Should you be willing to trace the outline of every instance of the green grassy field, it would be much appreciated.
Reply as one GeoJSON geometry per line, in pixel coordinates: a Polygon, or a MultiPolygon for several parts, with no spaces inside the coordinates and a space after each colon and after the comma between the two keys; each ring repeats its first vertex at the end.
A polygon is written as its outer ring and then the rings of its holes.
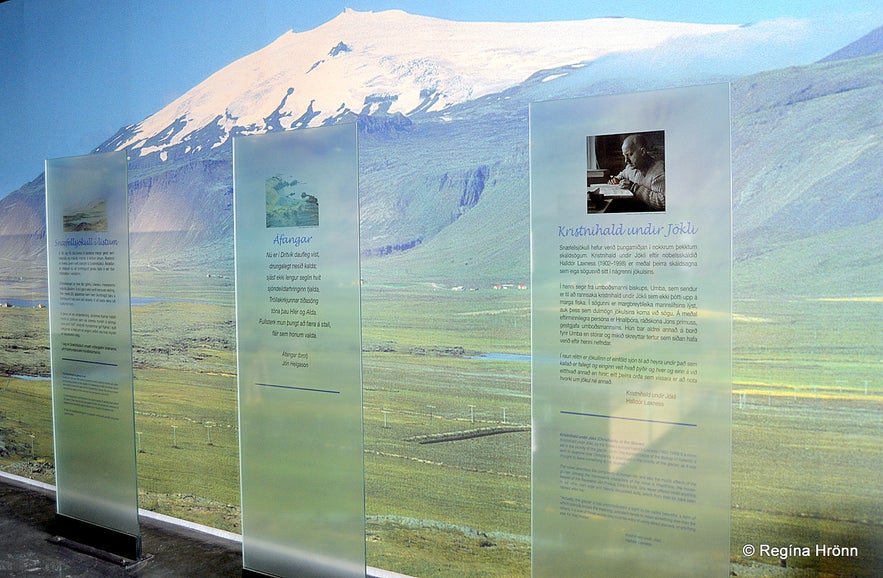
{"type": "MultiPolygon", "coordinates": [[[[855,299],[785,299],[765,301],[738,301],[734,308],[738,313],[734,325],[734,376],[731,558],[744,561],[741,549],[745,543],[802,546],[835,545],[859,547],[860,557],[795,557],[788,560],[788,567],[807,569],[821,576],[880,576],[883,572],[883,484],[880,477],[883,449],[879,436],[883,425],[883,377],[879,336],[883,331],[880,299],[859,298],[855,299]]],[[[761,560],[775,567],[780,560],[767,557],[761,560]]]]}
{"type": "MultiPolygon", "coordinates": [[[[528,576],[530,565],[530,437],[525,431],[443,443],[419,444],[409,438],[507,424],[530,424],[530,373],[526,361],[477,359],[478,352],[529,353],[529,292],[521,291],[454,292],[428,287],[366,287],[363,291],[363,392],[369,565],[418,576],[528,576]]],[[[788,563],[821,575],[879,575],[883,570],[883,488],[879,475],[883,446],[878,439],[883,418],[879,340],[879,300],[805,300],[736,302],[734,359],[731,557],[734,563],[766,563],[772,572],[779,560],[743,557],[742,544],[857,546],[862,552],[859,558],[799,558],[788,563]]],[[[216,301],[162,301],[134,307],[136,430],[140,432],[139,487],[142,507],[231,531],[239,531],[238,443],[233,312],[223,279],[218,281],[216,301]]],[[[52,451],[49,382],[5,377],[0,382],[0,427],[10,451],[0,457],[5,470],[50,480],[52,451]]],[[[8,373],[46,373],[46,311],[9,308],[0,312],[1,359],[8,373]]],[[[198,293],[198,280],[188,292],[198,293]]]]}

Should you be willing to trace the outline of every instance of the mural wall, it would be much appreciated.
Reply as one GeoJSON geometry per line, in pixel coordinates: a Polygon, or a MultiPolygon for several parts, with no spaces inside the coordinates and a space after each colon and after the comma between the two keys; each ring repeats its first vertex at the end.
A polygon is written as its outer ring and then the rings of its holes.
{"type": "MultiPolygon", "coordinates": [[[[881,222],[883,62],[879,10],[825,35],[837,23],[795,17],[727,24],[596,17],[542,22],[469,22],[390,11],[346,11],[299,32],[290,31],[210,72],[145,115],[132,116],[79,150],[58,151],[52,136],[36,136],[65,100],[62,82],[56,94],[36,94],[41,35],[55,16],[41,4],[15,0],[0,4],[0,17],[14,58],[1,69],[11,93],[7,103],[31,119],[4,113],[3,148],[28,174],[0,192],[0,462],[3,471],[53,481],[46,287],[44,157],[128,150],[136,426],[141,507],[235,532],[240,531],[233,264],[232,139],[237,136],[359,122],[365,459],[369,565],[413,575],[519,576],[530,572],[530,346],[528,106],[531,102],[728,81],[732,88],[734,348],[731,563],[738,570],[756,566],[773,573],[785,553],[788,565],[815,574],[875,575],[883,570],[883,488],[879,481],[881,415],[881,222]],[[856,548],[841,557],[817,546],[856,548]]],[[[184,7],[140,19],[108,7],[106,15],[126,25],[103,41],[120,44],[112,74],[81,77],[97,91],[138,85],[141,41],[184,7]]],[[[100,116],[100,108],[53,127],[55,132],[88,140],[87,116],[100,116]]],[[[261,21],[298,20],[300,12],[270,13],[268,2],[261,21]]],[[[70,59],[70,70],[93,70],[93,61],[70,59]]]]}

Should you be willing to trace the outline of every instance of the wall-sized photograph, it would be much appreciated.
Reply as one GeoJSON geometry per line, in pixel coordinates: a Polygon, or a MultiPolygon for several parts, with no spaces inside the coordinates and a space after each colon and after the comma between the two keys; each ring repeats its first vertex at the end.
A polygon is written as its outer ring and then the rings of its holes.
{"type": "MultiPolygon", "coordinates": [[[[513,2],[360,0],[355,10],[334,2],[275,0],[186,1],[10,0],[0,2],[1,96],[0,113],[0,470],[54,484],[55,460],[51,419],[44,162],[47,158],[125,150],[127,160],[139,507],[234,533],[242,533],[236,353],[233,140],[242,137],[357,122],[362,361],[368,565],[412,576],[531,576],[531,426],[540,417],[531,414],[530,106],[535,103],[727,82],[731,87],[733,357],[731,563],[737,576],[783,573],[778,556],[743,555],[743,545],[763,543],[812,548],[813,556],[789,557],[786,570],[814,575],[880,576],[883,568],[883,485],[879,484],[883,400],[881,264],[883,155],[880,121],[883,5],[879,0],[730,3],[513,2]],[[815,543],[862,548],[859,557],[816,557],[815,543]]],[[[689,183],[709,176],[706,167],[688,171],[681,133],[664,117],[640,123],[623,107],[608,124],[582,129],[548,154],[568,156],[570,166],[556,175],[568,217],[587,229],[623,223],[679,227],[698,201],[689,183]],[[664,163],[672,190],[664,205],[626,208],[635,192],[609,182],[626,169],[623,143],[633,130],[645,135],[647,156],[664,163]]],[[[337,217],[327,188],[304,169],[263,170],[248,193],[264,235],[296,238],[324,234],[337,217]],[[308,200],[317,197],[321,226],[290,232],[283,214],[308,200]],[[279,197],[266,196],[265,181],[277,174],[290,185],[279,197]]],[[[572,242],[637,253],[617,239],[585,236],[572,242]]],[[[91,207],[71,207],[72,226],[95,227],[91,207]]],[[[586,273],[579,283],[613,295],[596,277],[586,273]]],[[[276,318],[292,314],[280,304],[276,318]]]]}

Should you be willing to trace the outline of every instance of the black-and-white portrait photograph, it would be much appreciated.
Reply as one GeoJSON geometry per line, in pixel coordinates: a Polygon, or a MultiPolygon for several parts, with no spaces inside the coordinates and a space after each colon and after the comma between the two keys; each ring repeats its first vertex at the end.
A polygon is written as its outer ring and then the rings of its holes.
{"type": "Polygon", "coordinates": [[[665,212],[666,203],[664,130],[655,131],[586,136],[587,182],[587,213],[665,212]]]}

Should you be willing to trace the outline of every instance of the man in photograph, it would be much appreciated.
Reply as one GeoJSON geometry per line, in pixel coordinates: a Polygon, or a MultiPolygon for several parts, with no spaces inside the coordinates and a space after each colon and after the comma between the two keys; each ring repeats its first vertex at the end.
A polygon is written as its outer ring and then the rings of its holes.
{"type": "Polygon", "coordinates": [[[610,184],[615,184],[632,192],[635,199],[650,210],[655,211],[665,211],[665,171],[664,162],[653,157],[648,150],[648,144],[644,136],[640,134],[632,134],[625,138],[622,145],[622,153],[627,166],[617,175],[610,180],[610,184]]]}

